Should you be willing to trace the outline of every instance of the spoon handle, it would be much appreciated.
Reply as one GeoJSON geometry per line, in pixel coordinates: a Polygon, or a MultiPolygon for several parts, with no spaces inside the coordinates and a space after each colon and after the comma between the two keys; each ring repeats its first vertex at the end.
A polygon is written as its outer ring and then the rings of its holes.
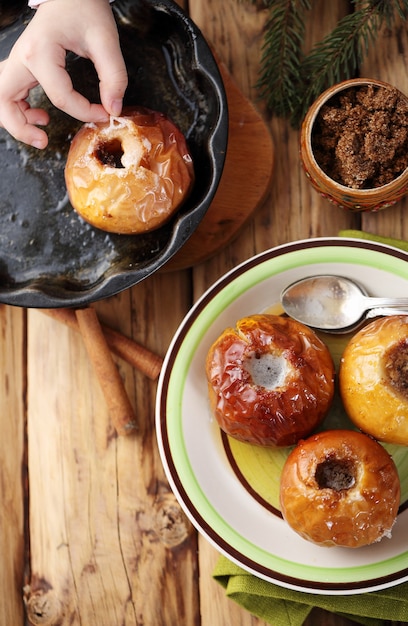
{"type": "Polygon", "coordinates": [[[398,307],[394,308],[388,308],[386,307],[382,308],[374,308],[369,310],[365,315],[365,319],[369,319],[381,316],[404,315],[408,315],[408,310],[402,310],[398,307]]]}
{"type": "Polygon", "coordinates": [[[364,301],[368,309],[376,308],[381,307],[408,307],[408,297],[404,298],[397,298],[375,297],[364,297],[363,301],[364,301]]]}

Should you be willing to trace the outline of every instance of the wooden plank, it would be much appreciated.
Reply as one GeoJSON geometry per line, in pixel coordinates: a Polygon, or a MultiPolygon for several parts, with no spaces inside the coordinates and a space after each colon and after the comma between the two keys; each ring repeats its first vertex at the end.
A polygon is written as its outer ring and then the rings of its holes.
{"type": "Polygon", "coordinates": [[[22,594],[24,579],[25,552],[27,548],[24,535],[24,515],[27,492],[27,483],[25,449],[25,335],[25,311],[0,304],[0,418],[1,426],[0,449],[0,496],[1,506],[0,527],[0,552],[1,556],[0,579],[0,587],[2,594],[0,605],[0,624],[22,626],[24,617],[22,594]]]}
{"type": "MultiPolygon", "coordinates": [[[[123,623],[134,626],[142,622],[160,624],[176,623],[181,614],[189,625],[197,623],[199,612],[197,591],[196,538],[168,486],[158,457],[154,425],[154,412],[156,383],[137,373],[124,363],[119,363],[122,376],[139,420],[139,431],[135,436],[117,437],[110,420],[102,391],[90,364],[80,335],[37,311],[29,311],[28,358],[28,425],[30,488],[31,586],[27,591],[28,614],[48,619],[60,620],[61,626],[86,623],[101,626],[123,623]]],[[[190,286],[183,290],[183,281],[158,277],[97,305],[99,316],[123,332],[134,335],[144,344],[158,351],[166,347],[189,302],[190,286]],[[169,313],[167,329],[158,335],[153,324],[163,324],[163,305],[169,313]]]]}
{"type": "MultiPolygon", "coordinates": [[[[408,53],[408,36],[406,22],[397,19],[395,26],[390,30],[385,26],[379,36],[375,45],[370,47],[368,56],[361,69],[361,75],[380,79],[390,83],[408,96],[408,72],[407,65],[404,60],[408,53]]],[[[362,218],[362,226],[363,230],[385,236],[408,239],[408,223],[405,217],[408,210],[408,196],[393,207],[385,209],[377,213],[363,213],[362,218]]]]}
{"type": "MultiPolygon", "coordinates": [[[[193,530],[170,491],[157,451],[154,419],[156,384],[120,360],[116,360],[139,422],[139,430],[133,437],[116,437],[103,394],[88,358],[80,335],[31,309],[28,314],[27,375],[27,422],[30,493],[29,507],[30,577],[25,592],[28,613],[33,624],[84,625],[167,626],[172,623],[193,626],[266,626],[264,622],[238,607],[213,580],[211,574],[219,553],[193,530]]],[[[181,320],[201,293],[219,276],[253,254],[280,243],[309,236],[336,235],[339,229],[358,226],[359,218],[331,207],[311,189],[301,171],[298,152],[298,133],[282,120],[269,119],[257,98],[255,86],[266,14],[261,3],[239,3],[234,0],[189,0],[189,10],[246,97],[255,103],[272,135],[277,157],[271,192],[233,242],[215,256],[191,270],[157,274],[132,289],[95,305],[101,319],[163,356],[181,320]]],[[[24,492],[20,474],[24,463],[24,427],[25,359],[24,311],[5,307],[0,310],[2,353],[2,402],[1,476],[6,478],[0,482],[5,532],[1,536],[3,602],[0,611],[0,623],[24,626],[21,596],[23,577],[24,492]]],[[[316,18],[308,27],[309,44],[325,32],[348,7],[348,2],[329,3],[319,0],[313,4],[316,18]]],[[[408,235],[401,207],[365,217],[362,222],[381,234],[408,235]]],[[[350,621],[315,609],[304,625],[349,626],[350,621]]],[[[396,44],[388,41],[385,32],[383,46],[390,45],[390,54],[396,54],[396,44]]],[[[399,32],[399,46],[406,47],[406,32],[399,32]]],[[[384,54],[374,52],[374,62],[383,63],[384,54]]],[[[396,78],[406,80],[405,69],[402,65],[396,78]]]]}
{"type": "Polygon", "coordinates": [[[118,537],[115,542],[110,534],[111,525],[116,523],[116,472],[117,442],[110,424],[102,393],[87,362],[85,350],[80,336],[36,311],[28,311],[28,428],[30,487],[31,579],[27,597],[28,616],[39,613],[39,606],[44,606],[45,619],[50,612],[54,621],[79,623],[93,619],[91,605],[100,606],[109,621],[117,617],[117,608],[123,605],[128,594],[121,596],[122,581],[126,579],[126,573],[118,559],[118,537]],[[101,561],[106,560],[105,551],[109,545],[111,551],[108,568],[101,568],[101,561]]]}
{"type": "MultiPolygon", "coordinates": [[[[302,171],[299,158],[299,133],[291,127],[289,122],[281,119],[269,119],[264,110],[264,118],[268,124],[275,149],[275,165],[270,193],[236,239],[215,257],[193,268],[194,300],[222,274],[254,254],[279,244],[313,236],[335,236],[341,228],[351,227],[359,223],[354,216],[332,207],[311,188],[302,171]]],[[[225,0],[221,5],[215,0],[206,1],[192,0],[190,4],[190,13],[214,47],[245,94],[262,110],[255,88],[259,64],[263,27],[266,17],[265,12],[246,3],[237,4],[234,0],[225,0]]],[[[219,626],[228,623],[244,626],[264,626],[265,622],[240,609],[219,590],[215,590],[211,575],[217,556],[216,550],[204,540],[200,540],[200,576],[202,626],[219,626]]],[[[320,0],[313,4],[314,16],[307,28],[309,46],[335,25],[338,19],[349,10],[348,2],[328,3],[320,0]]],[[[315,609],[304,626],[320,624],[346,626],[352,622],[315,609]]]]}

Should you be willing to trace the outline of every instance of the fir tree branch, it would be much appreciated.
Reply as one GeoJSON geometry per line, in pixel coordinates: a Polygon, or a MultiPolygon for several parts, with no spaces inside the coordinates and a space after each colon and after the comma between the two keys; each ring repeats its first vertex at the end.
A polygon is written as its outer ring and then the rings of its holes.
{"type": "Polygon", "coordinates": [[[377,6],[377,9],[389,28],[391,27],[396,15],[403,19],[408,19],[408,0],[372,0],[370,3],[371,6],[377,6]]]}
{"type": "Polygon", "coordinates": [[[355,76],[359,66],[367,52],[370,45],[375,39],[382,22],[381,15],[372,1],[366,6],[342,18],[332,32],[320,42],[316,44],[302,64],[300,71],[301,77],[298,87],[303,95],[298,108],[292,115],[292,125],[297,127],[304,116],[308,108],[315,98],[330,86],[345,79],[355,76]]]}
{"type": "Polygon", "coordinates": [[[337,82],[355,76],[361,63],[384,23],[391,28],[397,16],[404,20],[408,19],[408,0],[351,0],[353,4],[358,4],[359,8],[341,19],[333,30],[321,41],[317,43],[305,58],[303,50],[306,16],[313,4],[312,0],[245,0],[255,4],[263,4],[269,13],[265,27],[259,74],[257,85],[260,97],[264,99],[271,114],[283,117],[290,117],[293,126],[298,127],[308,108],[315,98],[326,89],[337,82]]]}
{"type": "Polygon", "coordinates": [[[305,26],[305,11],[310,9],[310,0],[269,0],[268,7],[270,14],[265,27],[264,42],[262,50],[260,74],[257,85],[261,98],[264,98],[269,109],[279,116],[285,115],[289,112],[294,111],[297,106],[299,96],[296,87],[299,81],[305,26]]]}

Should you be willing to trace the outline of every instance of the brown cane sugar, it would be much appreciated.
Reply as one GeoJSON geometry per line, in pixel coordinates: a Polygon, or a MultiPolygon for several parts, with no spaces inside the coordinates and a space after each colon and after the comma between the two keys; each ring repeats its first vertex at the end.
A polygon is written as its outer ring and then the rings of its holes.
{"type": "Polygon", "coordinates": [[[314,125],[312,137],[312,145],[316,161],[329,177],[341,184],[354,189],[368,189],[383,186],[398,177],[408,166],[408,102],[397,89],[381,87],[373,85],[361,85],[344,90],[332,98],[321,108],[314,125]]]}

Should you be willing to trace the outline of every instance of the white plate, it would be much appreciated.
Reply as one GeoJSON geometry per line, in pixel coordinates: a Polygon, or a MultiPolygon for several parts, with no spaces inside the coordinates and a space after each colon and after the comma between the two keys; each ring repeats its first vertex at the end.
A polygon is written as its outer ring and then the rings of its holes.
{"type": "MultiPolygon", "coordinates": [[[[199,300],[181,324],[169,348],[159,382],[156,412],[158,442],[162,459],[169,482],[182,507],[196,528],[222,553],[246,570],[265,580],[293,589],[324,594],[349,594],[386,588],[408,579],[408,507],[408,449],[401,446],[387,446],[397,464],[402,484],[401,508],[391,538],[367,547],[356,549],[319,547],[303,539],[291,530],[279,514],[277,497],[280,471],[289,449],[270,450],[236,442],[223,436],[209,410],[205,369],[205,359],[210,346],[226,327],[235,325],[236,320],[247,315],[264,311],[279,304],[281,289],[298,279],[315,274],[336,274],[356,278],[372,296],[400,296],[408,294],[408,254],[390,247],[362,240],[336,238],[299,241],[272,249],[250,259],[217,281],[199,300]]],[[[338,400],[325,423],[326,427],[344,426],[346,418],[338,400]]],[[[328,344],[337,362],[346,339],[325,335],[328,344]]]]}

